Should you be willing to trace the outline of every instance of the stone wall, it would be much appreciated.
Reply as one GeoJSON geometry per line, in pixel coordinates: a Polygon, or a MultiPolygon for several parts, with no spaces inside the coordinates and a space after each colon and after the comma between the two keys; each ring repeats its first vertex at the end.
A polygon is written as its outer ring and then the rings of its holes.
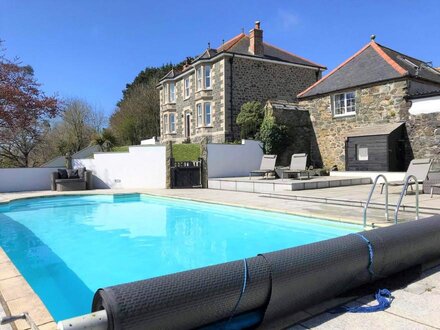
{"type": "Polygon", "coordinates": [[[226,111],[225,115],[226,127],[226,140],[236,140],[240,138],[240,133],[239,128],[236,124],[236,118],[243,104],[250,101],[259,101],[263,104],[270,99],[280,99],[288,101],[294,101],[297,94],[309,86],[317,80],[317,71],[313,69],[249,59],[234,57],[231,62],[228,58],[225,63],[225,77],[226,111]]]}
{"type": "MultiPolygon", "coordinates": [[[[410,104],[406,99],[408,82],[404,80],[364,88],[356,90],[356,115],[336,118],[332,116],[331,95],[299,100],[299,107],[309,110],[311,122],[312,122],[317,141],[315,153],[321,155],[323,166],[329,168],[336,164],[340,170],[345,170],[345,141],[346,133],[355,128],[377,124],[404,121],[408,118],[408,111],[410,104]]],[[[406,146],[408,163],[412,156],[411,145],[406,146]]],[[[410,134],[416,139],[415,130],[410,134]]]]}
{"type": "Polygon", "coordinates": [[[277,156],[277,165],[289,166],[290,164],[291,156],[296,153],[304,153],[308,154],[308,165],[312,165],[316,168],[320,163],[319,155],[315,155],[312,149],[316,142],[309,112],[307,110],[274,108],[269,104],[267,104],[266,109],[268,115],[272,114],[278,124],[285,125],[287,129],[289,144],[282,153],[277,156]]]}
{"type": "Polygon", "coordinates": [[[415,158],[432,158],[434,162],[432,169],[435,170],[440,170],[440,113],[432,113],[430,114],[409,115],[406,124],[408,135],[412,150],[413,156],[415,158]]]}

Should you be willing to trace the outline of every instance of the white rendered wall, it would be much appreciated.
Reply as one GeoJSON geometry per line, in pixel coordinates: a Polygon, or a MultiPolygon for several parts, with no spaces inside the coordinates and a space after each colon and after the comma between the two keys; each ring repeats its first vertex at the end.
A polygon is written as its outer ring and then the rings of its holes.
{"type": "Polygon", "coordinates": [[[142,140],[140,144],[143,145],[155,145],[159,144],[156,139],[156,137],[152,137],[152,138],[144,140],[142,140]]]}
{"type": "MultiPolygon", "coordinates": [[[[405,176],[405,172],[385,172],[363,171],[331,171],[329,176],[338,177],[361,177],[363,178],[370,177],[372,181],[373,182],[377,176],[381,174],[385,175],[388,181],[401,181],[403,180],[405,176]]],[[[380,183],[384,181],[381,177],[378,182],[380,183]]]]}
{"type": "Polygon", "coordinates": [[[93,189],[111,188],[115,189],[120,188],[166,188],[166,150],[165,146],[131,146],[128,152],[95,153],[94,159],[73,159],[73,168],[85,167],[93,173],[93,189]]]}
{"type": "Polygon", "coordinates": [[[439,113],[440,111],[440,96],[437,96],[433,97],[429,97],[411,100],[412,104],[409,110],[409,113],[413,115],[425,114],[434,113],[439,113]]]}
{"type": "Polygon", "coordinates": [[[42,168],[39,167],[35,168],[0,168],[0,192],[10,192],[27,191],[50,190],[51,188],[50,177],[52,172],[56,172],[58,168],[42,168]]]}
{"type": "Polygon", "coordinates": [[[260,141],[250,140],[242,140],[242,144],[207,144],[208,152],[208,178],[233,177],[248,176],[250,171],[255,170],[260,168],[260,166],[263,154],[262,145],[260,141]]]}

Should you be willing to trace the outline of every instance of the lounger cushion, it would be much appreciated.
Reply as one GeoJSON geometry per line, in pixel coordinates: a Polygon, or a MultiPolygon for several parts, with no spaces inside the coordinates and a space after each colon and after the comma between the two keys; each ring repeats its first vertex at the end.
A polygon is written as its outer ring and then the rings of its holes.
{"type": "Polygon", "coordinates": [[[68,178],[68,174],[66,169],[58,169],[58,175],[59,179],[66,179],[68,178]]]}
{"type": "Polygon", "coordinates": [[[79,168],[77,169],[78,173],[78,177],[81,179],[84,179],[84,176],[86,169],[85,167],[81,167],[83,168],[79,168]]]}
{"type": "Polygon", "coordinates": [[[79,179],[78,170],[74,169],[69,169],[67,170],[68,178],[71,179],[79,179]]]}

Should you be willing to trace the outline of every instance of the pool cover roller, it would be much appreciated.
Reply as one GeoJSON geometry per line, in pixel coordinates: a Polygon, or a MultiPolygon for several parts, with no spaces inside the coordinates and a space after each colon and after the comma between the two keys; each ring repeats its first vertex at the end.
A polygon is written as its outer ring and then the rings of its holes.
{"type": "Polygon", "coordinates": [[[241,260],[192,270],[135,282],[100,289],[96,292],[93,300],[92,311],[105,309],[108,319],[108,329],[190,329],[207,327],[222,324],[222,328],[231,329],[239,329],[239,325],[232,326],[237,319],[242,319],[249,315],[259,315],[251,326],[263,329],[279,329],[292,325],[295,313],[343,293],[348,290],[412,267],[440,259],[440,215],[420,220],[372,230],[260,255],[246,259],[246,268],[241,260]]]}

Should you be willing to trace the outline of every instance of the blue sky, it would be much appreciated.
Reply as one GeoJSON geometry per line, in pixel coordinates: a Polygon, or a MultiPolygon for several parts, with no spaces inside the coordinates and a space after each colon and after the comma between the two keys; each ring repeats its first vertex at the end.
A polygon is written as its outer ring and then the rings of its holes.
{"type": "Polygon", "coordinates": [[[240,32],[243,27],[247,34],[255,20],[260,20],[266,41],[328,67],[328,72],[367,43],[371,34],[377,34],[376,41],[404,53],[431,62],[440,67],[440,1],[395,0],[379,1],[336,0],[332,1],[277,0],[267,1],[210,1],[70,0],[0,0],[0,39],[4,40],[8,57],[19,56],[23,63],[33,66],[37,78],[43,85],[43,89],[47,94],[57,93],[62,97],[82,97],[109,115],[120,98],[122,89],[146,66],[157,66],[167,62],[179,62],[187,56],[194,56],[205,49],[209,41],[214,48],[240,32]]]}

